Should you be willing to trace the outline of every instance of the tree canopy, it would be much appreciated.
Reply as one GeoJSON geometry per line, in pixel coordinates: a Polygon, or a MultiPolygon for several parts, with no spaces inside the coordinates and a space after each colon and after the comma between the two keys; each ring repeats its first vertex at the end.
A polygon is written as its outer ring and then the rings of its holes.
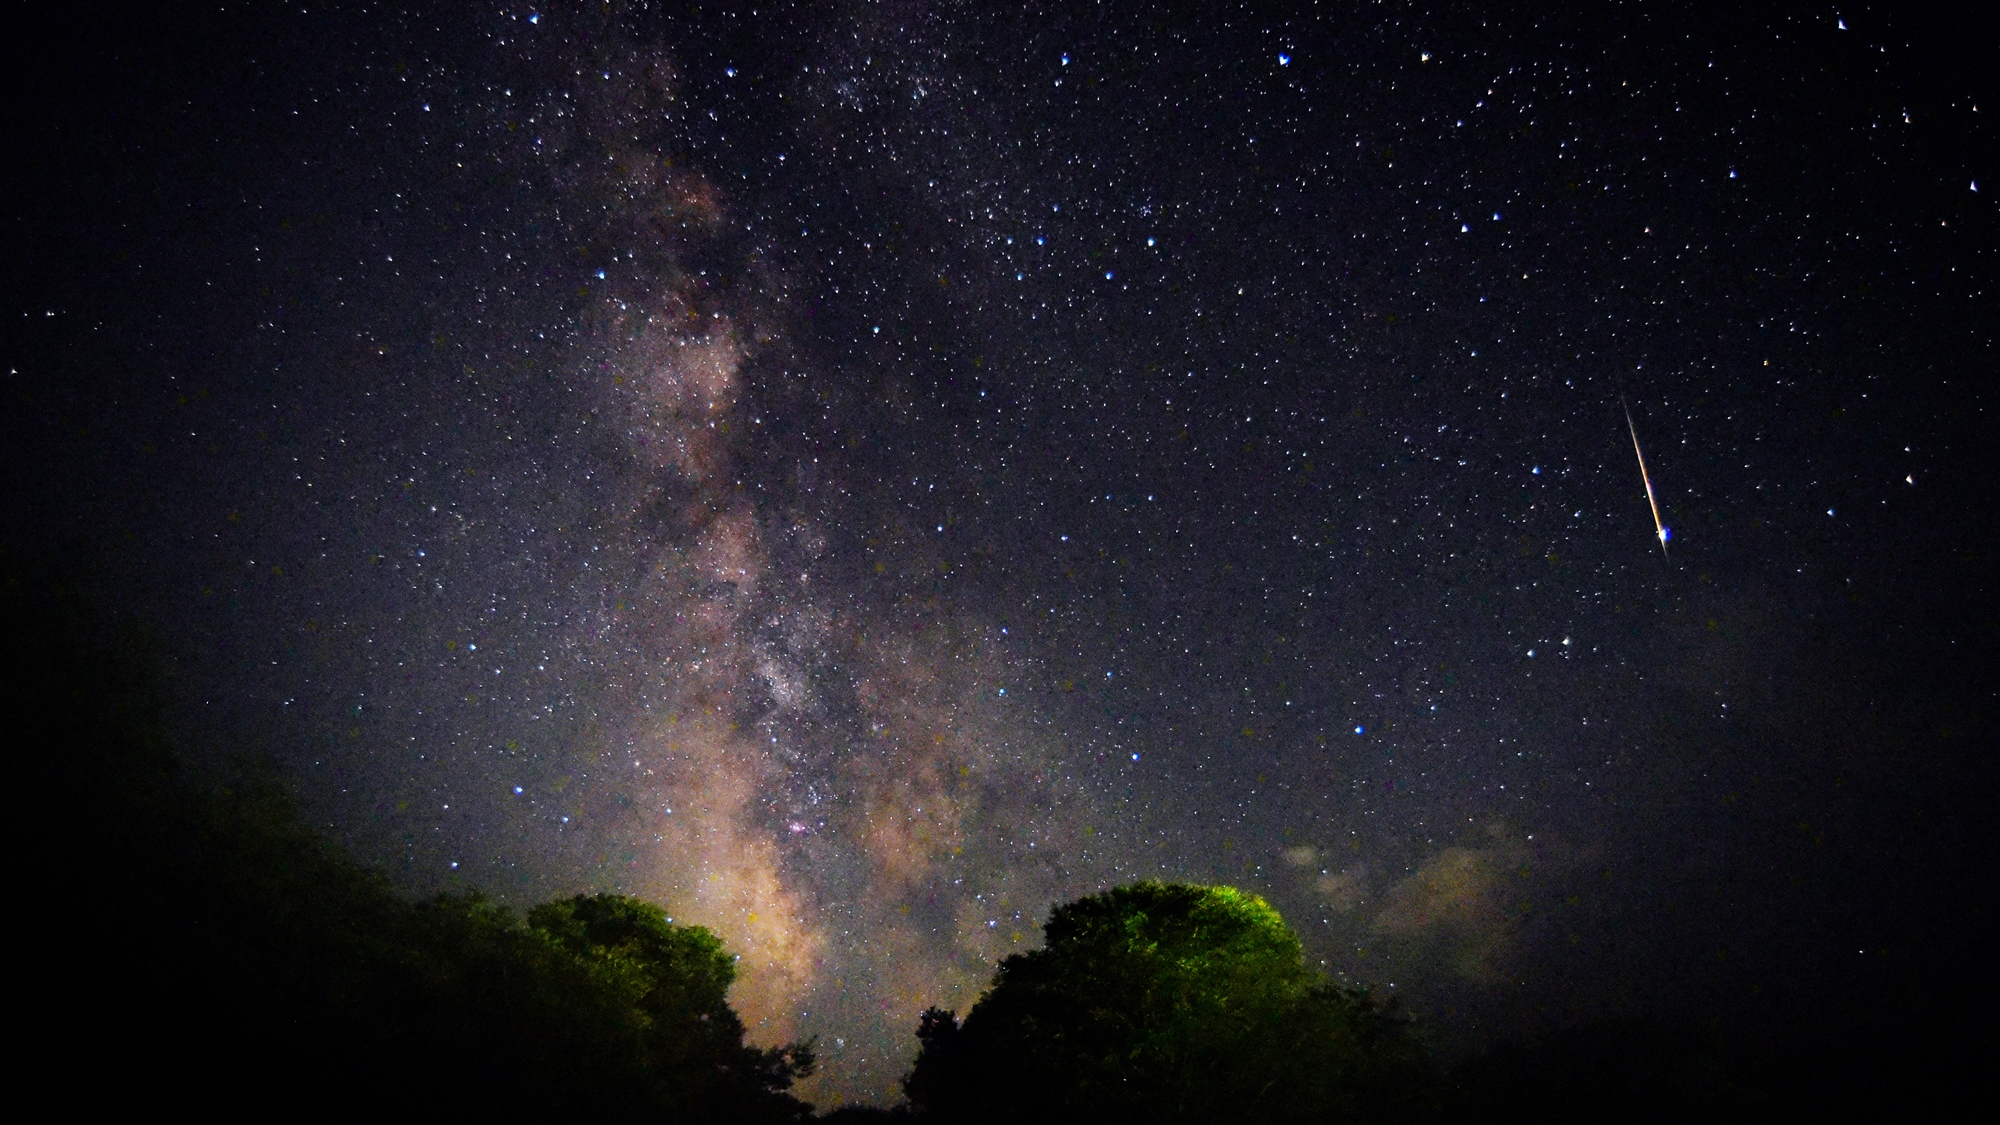
{"type": "Polygon", "coordinates": [[[725,998],[736,975],[736,961],[719,939],[703,927],[671,924],[660,907],[628,896],[602,894],[561,899],[535,907],[528,915],[528,925],[563,950],[583,959],[644,1015],[642,1039],[647,1060],[667,1089],[681,1100],[700,1105],[704,1112],[741,1120],[767,1119],[805,1108],[782,1094],[796,1078],[811,1074],[816,1063],[809,1044],[762,1049],[744,1045],[744,1026],[725,998]]]}
{"type": "Polygon", "coordinates": [[[1007,958],[961,1025],[951,1012],[928,1011],[919,1026],[921,1053],[904,1086],[918,1113],[967,1121],[1014,1119],[1026,1114],[1193,1122],[1248,1115],[1262,1120],[1330,1120],[1389,1111],[1422,1089],[1422,1055],[1401,1024],[1360,992],[1334,986],[1306,965],[1298,939],[1266,901],[1233,888],[1142,882],[1057,906],[1044,927],[1045,948],[1007,958]]]}

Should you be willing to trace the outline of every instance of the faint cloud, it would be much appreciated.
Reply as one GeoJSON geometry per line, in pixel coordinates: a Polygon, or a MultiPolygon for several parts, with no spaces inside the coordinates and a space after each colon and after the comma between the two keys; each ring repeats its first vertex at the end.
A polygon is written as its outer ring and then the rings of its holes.
{"type": "Polygon", "coordinates": [[[1354,910],[1366,901],[1369,891],[1365,867],[1356,866],[1337,872],[1322,872],[1316,883],[1317,890],[1327,906],[1333,910],[1342,912],[1354,910]]]}
{"type": "Polygon", "coordinates": [[[1506,904],[1509,879],[1528,872],[1528,846],[1497,829],[1489,830],[1495,841],[1488,847],[1448,847],[1389,890],[1372,926],[1379,932],[1432,944],[1433,951],[1464,976],[1482,978],[1491,975],[1514,935],[1506,904]]]}

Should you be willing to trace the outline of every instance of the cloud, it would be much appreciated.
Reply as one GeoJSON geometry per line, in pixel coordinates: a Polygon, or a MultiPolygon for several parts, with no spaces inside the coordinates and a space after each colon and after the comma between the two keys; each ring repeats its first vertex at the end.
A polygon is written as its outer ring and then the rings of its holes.
{"type": "Polygon", "coordinates": [[[1356,909],[1366,901],[1369,890],[1365,867],[1357,866],[1337,872],[1322,872],[1316,882],[1316,888],[1324,902],[1333,910],[1343,912],[1356,909]]]}
{"type": "Polygon", "coordinates": [[[1444,849],[1386,892],[1371,927],[1379,933],[1417,942],[1462,976],[1480,979],[1491,977],[1515,936],[1506,903],[1510,883],[1526,871],[1527,846],[1496,828],[1490,832],[1495,841],[1488,847],[1455,846],[1444,849]]]}

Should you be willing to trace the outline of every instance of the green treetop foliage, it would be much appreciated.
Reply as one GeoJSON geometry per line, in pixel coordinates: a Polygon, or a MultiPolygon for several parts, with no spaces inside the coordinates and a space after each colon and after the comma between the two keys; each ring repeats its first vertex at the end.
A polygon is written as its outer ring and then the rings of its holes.
{"type": "Polygon", "coordinates": [[[796,1104],[781,1095],[796,1078],[811,1075],[816,1062],[809,1044],[762,1050],[744,1045],[744,1025],[725,999],[736,974],[736,960],[713,934],[701,927],[672,924],[658,906],[625,896],[603,894],[563,899],[538,906],[529,913],[528,924],[563,950],[586,961],[645,1017],[643,1035],[646,1056],[670,1089],[694,1092],[708,1111],[744,1120],[765,1119],[796,1104]]]}
{"type": "Polygon", "coordinates": [[[1299,940],[1263,899],[1227,887],[1141,882],[1056,907],[1045,926],[1045,948],[1007,958],[961,1026],[949,1012],[927,1012],[918,1030],[923,1049],[904,1086],[915,1111],[942,1119],[976,1121],[1042,1116],[1185,1122],[1241,1117],[1267,1121],[1344,1120],[1416,1108],[1429,1084],[1423,1056],[1403,1026],[1359,992],[1332,985],[1306,966],[1299,940]]]}

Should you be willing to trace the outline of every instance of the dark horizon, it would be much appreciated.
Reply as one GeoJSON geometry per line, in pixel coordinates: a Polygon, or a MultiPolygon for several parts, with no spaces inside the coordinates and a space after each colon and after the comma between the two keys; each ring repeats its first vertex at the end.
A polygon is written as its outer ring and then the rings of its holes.
{"type": "MultiPolygon", "coordinates": [[[[1994,684],[1993,529],[1972,507],[1990,462],[1995,228],[1988,28],[1971,14],[1783,6],[1601,8],[1561,23],[1530,8],[1132,11],[765,3],[691,14],[637,6],[89,14],[19,45],[12,62],[4,545],[22,569],[85,570],[95,604],[156,634],[183,743],[270,757],[316,828],[412,896],[479,887],[515,909],[588,891],[636,895],[716,932],[744,961],[731,1001],[761,1045],[818,1036],[811,1101],[892,1102],[926,1007],[965,1008],[1057,903],[1146,878],[1237,886],[1270,900],[1332,979],[1401,999],[1448,1056],[1612,1019],[1704,1027],[1764,1054],[1837,1042],[1837,1027],[1986,994],[1994,684]]],[[[1920,1039],[1972,1051],[1970,1016],[1939,1015],[1920,1039]]]]}

